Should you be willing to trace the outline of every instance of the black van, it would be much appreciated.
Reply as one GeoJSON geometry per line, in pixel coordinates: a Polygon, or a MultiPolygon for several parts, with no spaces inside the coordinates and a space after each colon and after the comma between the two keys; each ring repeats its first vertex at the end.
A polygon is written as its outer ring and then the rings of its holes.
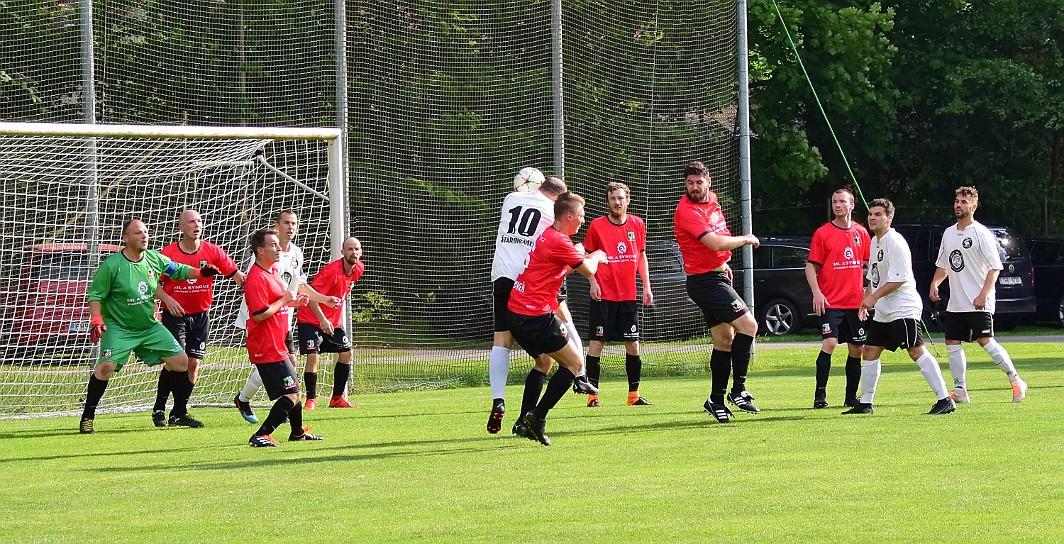
{"type": "MultiPolygon", "coordinates": [[[[1020,318],[1035,313],[1037,305],[1034,289],[1034,270],[1028,248],[1021,237],[1010,228],[986,225],[998,240],[1001,261],[1004,267],[999,276],[996,287],[995,330],[1013,330],[1019,322],[1020,318]]],[[[945,310],[949,295],[947,279],[940,288],[941,302],[935,304],[929,300],[930,283],[936,269],[935,265],[943,233],[949,225],[905,224],[892,226],[907,239],[912,252],[913,265],[918,291],[924,300],[924,321],[930,329],[941,330],[939,314],[945,310]]]]}

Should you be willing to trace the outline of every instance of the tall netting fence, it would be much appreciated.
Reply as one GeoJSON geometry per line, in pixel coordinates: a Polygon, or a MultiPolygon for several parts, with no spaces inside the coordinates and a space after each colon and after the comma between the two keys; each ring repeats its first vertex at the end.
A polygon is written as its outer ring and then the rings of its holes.
{"type": "MultiPolygon", "coordinates": [[[[613,180],[627,182],[633,193],[632,212],[648,220],[652,280],[659,303],[644,311],[646,374],[702,371],[706,364],[705,338],[699,315],[683,291],[683,277],[672,241],[672,212],[682,193],[681,167],[692,158],[707,162],[734,232],[739,231],[736,105],[735,1],[723,0],[606,2],[562,1],[561,29],[552,25],[552,2],[507,0],[390,2],[350,0],[346,4],[347,205],[351,233],[363,239],[367,269],[351,297],[356,391],[485,384],[491,326],[489,272],[499,208],[515,173],[523,166],[537,166],[549,175],[563,173],[570,188],[588,199],[588,219],[605,214],[604,184],[613,180]],[[554,153],[558,115],[564,120],[564,163],[554,153]],[[555,33],[563,35],[560,69],[551,48],[555,33]],[[563,82],[560,105],[552,85],[559,73],[563,82]]],[[[336,126],[336,11],[333,2],[317,0],[265,0],[257,2],[94,0],[96,122],[104,123],[285,126],[336,126]]],[[[85,118],[79,3],[72,0],[6,0],[0,14],[0,120],[79,123],[85,118]]],[[[586,322],[586,286],[570,289],[577,324],[586,322]]],[[[623,374],[623,354],[611,346],[603,360],[605,375],[623,374]]],[[[329,241],[300,235],[305,246],[329,247],[329,241]]],[[[528,361],[517,356],[513,369],[528,361]]]]}

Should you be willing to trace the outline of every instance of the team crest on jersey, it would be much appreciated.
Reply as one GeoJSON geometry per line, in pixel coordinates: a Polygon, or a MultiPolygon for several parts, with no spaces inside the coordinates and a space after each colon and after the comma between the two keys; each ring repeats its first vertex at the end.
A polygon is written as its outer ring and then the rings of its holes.
{"type": "Polygon", "coordinates": [[[843,255],[846,260],[852,260],[854,257],[854,252],[852,248],[847,246],[844,250],[843,255]]]}
{"type": "Polygon", "coordinates": [[[962,242],[962,247],[966,249],[968,249],[972,247],[973,243],[973,241],[971,237],[965,237],[962,242]]]}
{"type": "Polygon", "coordinates": [[[106,348],[103,352],[101,356],[101,358],[107,358],[111,357],[113,353],[111,348],[106,348]]]}
{"type": "Polygon", "coordinates": [[[208,264],[206,260],[202,259],[199,262],[199,267],[201,268],[207,265],[208,264]]]}
{"type": "Polygon", "coordinates": [[[855,246],[859,247],[861,244],[861,240],[856,231],[853,235],[853,241],[855,246]]]}
{"type": "Polygon", "coordinates": [[[870,281],[873,288],[878,288],[880,281],[880,274],[878,266],[878,263],[873,263],[870,268],[869,277],[870,275],[870,281]]]}
{"type": "Polygon", "coordinates": [[[630,241],[634,241],[635,239],[635,235],[634,231],[627,231],[627,239],[630,241]]]}
{"type": "Polygon", "coordinates": [[[139,281],[137,287],[138,292],[142,294],[146,294],[148,291],[148,285],[143,281],[139,281]]]}
{"type": "Polygon", "coordinates": [[[951,269],[955,272],[961,272],[964,268],[964,261],[962,253],[958,250],[953,250],[950,254],[949,258],[949,262],[951,269]]]}
{"type": "Polygon", "coordinates": [[[623,255],[628,252],[627,251],[627,247],[625,243],[623,242],[619,242],[616,247],[618,254],[623,255]]]}
{"type": "Polygon", "coordinates": [[[156,275],[154,270],[149,270],[148,269],[147,274],[148,279],[155,279],[156,275]]]}
{"type": "Polygon", "coordinates": [[[877,259],[878,261],[882,261],[884,257],[884,252],[881,248],[878,253],[877,259]]]}
{"type": "Polygon", "coordinates": [[[710,220],[715,223],[719,221],[720,217],[720,212],[715,210],[711,213],[710,218],[710,220]]]}
{"type": "Polygon", "coordinates": [[[284,271],[281,276],[283,284],[286,286],[292,285],[291,284],[293,277],[293,276],[290,272],[284,271]]]}

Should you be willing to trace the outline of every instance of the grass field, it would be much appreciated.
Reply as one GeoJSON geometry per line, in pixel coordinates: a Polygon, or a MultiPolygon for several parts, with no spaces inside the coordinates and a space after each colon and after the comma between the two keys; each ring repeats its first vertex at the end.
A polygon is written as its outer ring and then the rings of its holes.
{"type": "MultiPolygon", "coordinates": [[[[11,542],[449,542],[1052,542],[1064,539],[1064,362],[1064,343],[1005,344],[1031,387],[1026,401],[1013,405],[1006,379],[978,347],[968,347],[972,403],[947,416],[924,416],[935,399],[915,366],[901,355],[886,356],[873,416],[840,416],[840,407],[811,411],[812,363],[817,348],[759,350],[748,385],[764,411],[758,415],[738,414],[732,424],[717,425],[700,409],[709,389],[706,375],[647,379],[640,390],[655,406],[626,407],[623,378],[604,383],[601,409],[585,409],[582,397],[568,394],[550,416],[547,429],[555,445],[548,448],[508,434],[489,437],[483,430],[490,396],[486,387],[358,396],[359,410],[320,410],[305,414],[325,442],[284,444],[287,429],[277,431],[282,448],[250,449],[245,444],[253,429],[230,409],[197,409],[192,412],[207,423],[206,429],[154,429],[146,413],[99,416],[95,436],[77,435],[75,417],[0,421],[0,465],[6,480],[0,488],[0,541],[11,542]]],[[[842,402],[841,353],[829,387],[829,401],[842,402]]],[[[520,386],[508,389],[512,409],[504,423],[508,431],[519,406],[520,386]]]]}

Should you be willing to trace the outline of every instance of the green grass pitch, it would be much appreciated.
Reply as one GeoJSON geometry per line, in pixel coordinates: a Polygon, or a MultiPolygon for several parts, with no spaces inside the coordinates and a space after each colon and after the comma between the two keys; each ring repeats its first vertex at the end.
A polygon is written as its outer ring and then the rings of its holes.
{"type": "MultiPolygon", "coordinates": [[[[925,416],[935,399],[914,364],[901,354],[886,355],[873,416],[842,416],[842,354],[837,352],[829,392],[830,409],[811,410],[815,348],[758,350],[748,384],[764,412],[737,415],[730,425],[715,424],[700,408],[708,392],[708,376],[650,377],[640,389],[654,406],[626,407],[624,379],[605,381],[600,409],[586,409],[583,398],[568,393],[548,419],[549,448],[508,434],[520,402],[521,386],[511,386],[504,434],[492,437],[483,431],[490,400],[486,387],[356,396],[360,410],[320,409],[305,415],[324,442],[286,444],[287,427],[276,432],[281,448],[253,449],[245,444],[253,429],[233,409],[199,408],[191,412],[208,425],[202,429],[154,429],[147,413],[98,416],[95,436],[78,436],[76,417],[0,421],[0,540],[25,543],[360,542],[1056,542],[1064,537],[1064,343],[1011,344],[1004,343],[1031,388],[1024,403],[1014,404],[1005,377],[976,346],[968,346],[971,403],[946,416],[925,416]]],[[[950,383],[945,354],[940,347],[942,367],[950,383]]]]}

